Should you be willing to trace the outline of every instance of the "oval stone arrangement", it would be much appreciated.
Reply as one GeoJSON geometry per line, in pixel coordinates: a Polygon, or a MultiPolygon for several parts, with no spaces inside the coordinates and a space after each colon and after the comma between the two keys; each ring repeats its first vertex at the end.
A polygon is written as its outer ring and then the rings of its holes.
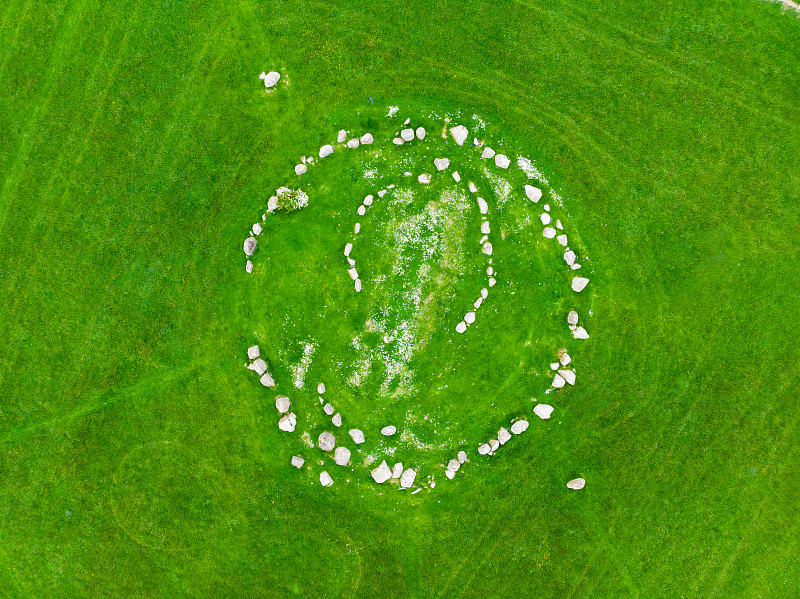
{"type": "MultiPolygon", "coordinates": [[[[460,189],[480,216],[479,229],[468,232],[477,238],[486,273],[471,297],[453,299],[453,307],[463,317],[448,333],[454,336],[470,335],[470,330],[480,318],[491,319],[493,314],[486,307],[503,275],[495,269],[495,236],[503,230],[495,224],[490,182],[510,169],[519,168],[529,181],[514,192],[531,214],[529,232],[558,253],[573,306],[556,316],[566,339],[589,340],[584,318],[577,305],[580,294],[586,295],[591,284],[590,277],[571,274],[582,268],[578,246],[570,246],[562,200],[528,158],[476,136],[480,128],[473,130],[465,123],[452,123],[446,117],[433,132],[430,123],[412,123],[410,117],[393,134],[381,135],[373,131],[332,130],[328,141],[297,162],[286,186],[280,186],[242,243],[247,276],[258,275],[259,239],[268,218],[278,208],[280,196],[290,194],[303,205],[313,201],[314,188],[303,187],[303,180],[319,161],[333,160],[343,152],[376,151],[389,166],[394,152],[409,144],[424,144],[430,158],[419,162],[417,171],[407,171],[393,183],[369,191],[352,211],[355,225],[341,249],[342,277],[350,283],[355,297],[374,283],[359,256],[362,236],[370,232],[370,214],[380,202],[390,201],[394,192],[414,186],[424,187],[443,180],[460,189]],[[486,180],[462,178],[461,172],[486,173],[486,180]]],[[[517,437],[525,434],[531,426],[543,426],[559,412],[558,391],[576,385],[577,378],[573,357],[562,348],[549,364],[551,380],[545,394],[554,393],[552,405],[534,400],[530,414],[509,416],[504,427],[486,431],[486,436],[454,451],[445,462],[423,474],[421,465],[388,462],[393,455],[392,444],[407,442],[413,435],[408,422],[386,422],[368,426],[351,421],[335,407],[336,401],[324,399],[338,386],[335,380],[317,383],[318,405],[296,406],[288,395],[273,395],[278,432],[298,435],[305,445],[304,455],[292,456],[291,465],[302,471],[311,471],[311,482],[328,488],[358,478],[380,485],[393,485],[399,490],[410,490],[411,494],[434,489],[439,467],[448,481],[464,474],[476,461],[489,459],[504,447],[518,444],[517,437]],[[315,431],[309,430],[309,410],[318,410],[314,418],[330,423],[315,431]]],[[[247,368],[253,370],[267,393],[278,385],[269,370],[269,356],[262,356],[258,344],[247,348],[247,368]]],[[[277,71],[261,75],[268,88],[281,79],[277,71]]],[[[568,489],[581,490],[586,480],[579,478],[567,482],[568,489]]],[[[397,119],[398,108],[390,107],[387,118],[397,119]]],[[[382,342],[392,344],[393,336],[386,332],[382,342]]]]}

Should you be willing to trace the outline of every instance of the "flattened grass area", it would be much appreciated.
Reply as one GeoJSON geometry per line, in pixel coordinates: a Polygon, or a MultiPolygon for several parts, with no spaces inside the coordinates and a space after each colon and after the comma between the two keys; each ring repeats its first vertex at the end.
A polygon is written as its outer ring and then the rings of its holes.
{"type": "MultiPolygon", "coordinates": [[[[420,4],[207,2],[117,3],[8,0],[0,9],[0,511],[0,597],[479,597],[512,596],[629,597],[790,597],[800,576],[797,376],[798,276],[800,106],[800,18],[759,1],[589,4],[570,1],[420,4]],[[242,367],[243,350],[254,337],[253,288],[242,267],[241,237],[299,157],[331,139],[331,127],[368,103],[481,114],[496,136],[533,158],[563,197],[592,260],[595,318],[582,354],[578,386],[560,392],[560,424],[532,427],[512,448],[413,501],[391,489],[366,494],[357,486],[300,484],[275,422],[274,405],[242,367]],[[256,76],[268,68],[284,68],[290,84],[267,96],[256,76]],[[564,488],[578,474],[588,481],[580,494],[564,488]]],[[[307,297],[286,293],[284,302],[317,302],[311,288],[307,297]]]]}

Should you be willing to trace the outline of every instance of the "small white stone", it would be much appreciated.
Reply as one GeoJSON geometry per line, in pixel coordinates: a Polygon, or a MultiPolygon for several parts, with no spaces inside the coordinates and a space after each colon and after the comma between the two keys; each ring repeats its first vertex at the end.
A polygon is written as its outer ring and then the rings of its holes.
{"type": "Polygon", "coordinates": [[[566,246],[568,241],[566,234],[562,234],[557,237],[557,240],[562,246],[566,246]]]}
{"type": "Polygon", "coordinates": [[[573,325],[577,325],[579,318],[578,313],[574,310],[569,312],[567,320],[568,320],[568,324],[573,325]]]}
{"type": "Polygon", "coordinates": [[[260,223],[255,223],[252,228],[253,231],[256,236],[260,234],[262,231],[262,227],[260,223]]]}
{"type": "Polygon", "coordinates": [[[491,276],[492,275],[494,274],[494,270],[491,266],[487,268],[487,275],[491,276]]]}
{"type": "Polygon", "coordinates": [[[396,137],[392,140],[394,144],[399,146],[404,144],[404,140],[403,139],[399,137],[396,137]]]}
{"type": "Polygon", "coordinates": [[[562,366],[566,366],[567,365],[571,362],[571,358],[569,354],[565,352],[560,356],[560,362],[562,366]]]}
{"type": "Polygon", "coordinates": [[[490,447],[492,452],[496,451],[499,447],[500,445],[497,439],[490,439],[488,443],[490,447]]]}
{"type": "Polygon", "coordinates": [[[490,234],[490,225],[488,221],[483,221],[481,225],[481,232],[486,235],[490,234]]]}
{"type": "Polygon", "coordinates": [[[360,144],[359,139],[357,138],[351,138],[347,143],[347,147],[353,149],[357,148],[360,144]]]}
{"type": "Polygon", "coordinates": [[[266,75],[265,71],[264,73],[263,71],[259,76],[260,79],[263,80],[265,79],[266,75]]]}
{"type": "Polygon", "coordinates": [[[357,234],[359,233],[361,227],[360,223],[356,223],[354,227],[354,233],[357,234]]]}
{"type": "Polygon", "coordinates": [[[348,242],[345,246],[344,251],[344,255],[348,258],[353,248],[353,244],[348,242]]]}
{"type": "Polygon", "coordinates": [[[493,248],[491,242],[486,241],[483,245],[482,248],[482,252],[487,255],[492,255],[493,248]]]}
{"type": "Polygon", "coordinates": [[[266,387],[276,387],[275,382],[271,375],[269,373],[265,373],[260,379],[261,384],[266,387]]]}
{"type": "Polygon", "coordinates": [[[346,140],[347,136],[347,131],[345,130],[341,130],[338,132],[337,141],[338,143],[342,143],[346,140]]]}
{"type": "Polygon", "coordinates": [[[582,490],[585,486],[585,479],[581,478],[571,480],[567,483],[567,487],[572,490],[582,490]]]}
{"type": "Polygon", "coordinates": [[[406,128],[401,131],[400,136],[404,141],[411,141],[414,139],[415,135],[414,130],[410,128],[406,128]]]}
{"type": "Polygon", "coordinates": [[[333,480],[327,471],[320,472],[320,484],[324,487],[329,487],[333,484],[333,480]]]}
{"type": "Polygon", "coordinates": [[[356,292],[360,292],[362,288],[362,283],[360,279],[356,279],[355,284],[355,290],[356,292]]]}
{"type": "Polygon", "coordinates": [[[332,424],[337,427],[340,427],[342,423],[341,415],[338,413],[332,417],[332,424]]]}
{"type": "Polygon", "coordinates": [[[296,415],[293,413],[289,413],[281,418],[279,421],[279,429],[285,432],[294,432],[296,425],[296,415]]]}
{"type": "Polygon", "coordinates": [[[550,224],[551,220],[551,216],[547,213],[545,212],[540,215],[540,217],[542,224],[546,225],[550,224]]]}
{"type": "Polygon", "coordinates": [[[589,282],[589,278],[578,277],[574,277],[571,284],[573,291],[578,292],[582,291],[586,287],[589,282]]]}
{"type": "Polygon", "coordinates": [[[458,125],[449,129],[453,138],[459,146],[463,145],[467,138],[469,134],[468,129],[462,125],[458,125]]]}
{"type": "Polygon", "coordinates": [[[360,137],[360,143],[364,145],[368,145],[373,143],[374,141],[373,135],[370,133],[366,133],[360,137]]]}
{"type": "Polygon", "coordinates": [[[325,144],[327,145],[322,146],[319,151],[319,158],[323,158],[333,153],[333,146],[329,144],[325,144]]]}
{"type": "Polygon", "coordinates": [[[534,413],[542,419],[549,419],[554,409],[552,406],[545,404],[537,404],[534,408],[534,413]]]}
{"type": "Polygon", "coordinates": [[[482,214],[487,214],[488,212],[488,205],[484,199],[480,197],[477,198],[480,212],[482,214]]]}
{"type": "Polygon", "coordinates": [[[399,479],[401,476],[403,472],[403,464],[400,462],[396,463],[395,463],[392,469],[392,478],[395,479],[399,479]]]}
{"type": "Polygon", "coordinates": [[[580,269],[581,267],[581,265],[577,263],[571,265],[571,269],[574,270],[580,269]]]}
{"type": "Polygon", "coordinates": [[[299,164],[295,166],[295,174],[299,176],[306,173],[307,171],[307,166],[304,164],[299,164]]]}
{"type": "Polygon", "coordinates": [[[569,249],[565,251],[564,255],[564,259],[567,264],[571,266],[575,263],[576,256],[574,252],[573,251],[569,249]]]}
{"type": "Polygon", "coordinates": [[[360,205],[357,210],[357,212],[360,216],[364,216],[366,212],[366,208],[364,205],[360,205]]]}
{"type": "Polygon", "coordinates": [[[573,338],[578,339],[588,339],[589,337],[588,333],[584,328],[579,326],[573,332],[573,338]]]}
{"type": "Polygon", "coordinates": [[[481,291],[481,296],[484,300],[485,299],[488,297],[488,289],[484,288],[482,288],[481,291]]]}
{"type": "Polygon", "coordinates": [[[467,327],[466,323],[463,320],[456,325],[456,332],[462,334],[466,331],[467,327]]]}
{"type": "Polygon", "coordinates": [[[565,381],[563,377],[558,374],[556,374],[553,379],[552,384],[553,388],[563,388],[565,384],[565,381]]]}
{"type": "Polygon", "coordinates": [[[485,455],[491,452],[491,447],[487,444],[481,444],[478,449],[478,453],[481,455],[485,455]]]}
{"type": "Polygon", "coordinates": [[[469,312],[465,314],[464,318],[464,322],[466,322],[466,324],[471,324],[475,322],[475,312],[469,312]]]}
{"type": "Polygon", "coordinates": [[[349,274],[352,280],[354,280],[358,279],[358,275],[357,270],[356,268],[352,268],[348,270],[348,274],[349,274]]]}
{"type": "Polygon", "coordinates": [[[416,477],[417,471],[412,469],[407,469],[401,474],[400,484],[401,488],[408,488],[412,486],[416,477]]]}
{"type": "Polygon", "coordinates": [[[422,127],[418,127],[416,130],[416,137],[421,140],[425,138],[426,132],[426,130],[422,127]]]}
{"type": "Polygon", "coordinates": [[[550,366],[551,370],[557,370],[559,366],[559,363],[557,362],[553,362],[555,363],[550,363],[550,366]]]}
{"type": "Polygon", "coordinates": [[[279,413],[285,413],[289,410],[291,402],[289,397],[282,395],[276,396],[276,408],[279,413]]]}
{"type": "Polygon", "coordinates": [[[330,416],[335,412],[335,408],[329,403],[326,403],[323,407],[323,409],[324,413],[330,416]]]}
{"type": "Polygon", "coordinates": [[[455,170],[452,174],[453,177],[456,182],[460,182],[461,178],[459,173],[456,171],[455,170]]]}
{"type": "Polygon", "coordinates": [[[374,200],[374,197],[371,193],[364,198],[363,203],[366,206],[371,206],[374,200]]]}
{"type": "Polygon", "coordinates": [[[352,258],[348,257],[347,258],[348,264],[351,266],[355,266],[356,262],[352,258]]]}
{"type": "Polygon", "coordinates": [[[318,386],[317,390],[320,395],[325,393],[326,389],[324,383],[319,383],[318,386]]]}
{"type": "Polygon", "coordinates": [[[301,468],[304,465],[305,461],[301,456],[293,456],[291,459],[291,464],[297,468],[301,468]]]}
{"type": "Polygon", "coordinates": [[[513,423],[511,427],[511,432],[516,435],[520,434],[528,429],[529,423],[525,420],[520,420],[513,423]]]}
{"type": "Polygon", "coordinates": [[[482,305],[483,299],[484,298],[480,297],[473,303],[475,309],[477,310],[482,305]]]}
{"type": "Polygon", "coordinates": [[[381,189],[383,190],[378,191],[378,196],[381,197],[382,197],[387,193],[385,189],[381,189]]]}
{"type": "Polygon", "coordinates": [[[466,452],[462,450],[458,452],[457,457],[458,461],[462,464],[466,462],[467,458],[467,456],[466,452]]]}
{"type": "Polygon", "coordinates": [[[538,203],[542,196],[542,192],[539,188],[529,185],[525,185],[525,192],[528,198],[535,203],[538,203]]]}
{"type": "Polygon", "coordinates": [[[543,231],[543,236],[550,239],[554,238],[556,235],[556,231],[554,228],[550,227],[546,227],[543,231]]]}
{"type": "Polygon", "coordinates": [[[453,479],[455,475],[455,471],[450,470],[446,470],[445,472],[445,476],[450,480],[452,480],[453,479]]]}
{"type": "Polygon", "coordinates": [[[384,459],[379,466],[371,471],[371,474],[376,483],[380,484],[390,479],[392,472],[385,460],[384,459]]]}
{"type": "Polygon", "coordinates": [[[355,444],[361,444],[365,442],[365,438],[364,434],[361,430],[357,429],[350,429],[349,433],[355,444]]]}
{"type": "Polygon", "coordinates": [[[502,154],[498,154],[494,157],[496,166],[503,169],[507,169],[510,164],[510,159],[506,156],[502,154]]]}
{"type": "Polygon", "coordinates": [[[446,468],[446,470],[455,472],[459,470],[461,463],[458,459],[451,459],[448,464],[446,468]]]}
{"type": "Polygon", "coordinates": [[[563,230],[563,225],[559,218],[556,221],[556,228],[560,230],[563,230]]]}
{"type": "Polygon", "coordinates": [[[576,378],[575,372],[570,370],[562,369],[557,372],[568,384],[573,385],[575,384],[576,378]]]}
{"type": "Polygon", "coordinates": [[[246,263],[246,272],[248,273],[252,273],[253,269],[253,264],[249,259],[246,263]]]}
{"type": "Polygon", "coordinates": [[[319,435],[318,440],[318,445],[321,450],[326,451],[330,451],[334,449],[335,445],[335,438],[333,434],[329,432],[324,432],[319,435]]]}
{"type": "Polygon", "coordinates": [[[496,283],[496,279],[492,277],[490,277],[488,282],[489,286],[489,287],[493,287],[496,283]]]}
{"type": "Polygon", "coordinates": [[[350,462],[351,454],[350,449],[340,446],[335,449],[334,454],[334,460],[337,465],[346,466],[350,462]]]}
{"type": "Polygon", "coordinates": [[[256,237],[248,237],[243,244],[243,248],[244,252],[248,257],[252,256],[256,248],[257,242],[256,237]]]}
{"type": "Polygon", "coordinates": [[[419,183],[425,184],[429,184],[430,182],[430,175],[425,173],[418,175],[418,179],[419,183]]]}
{"type": "Polygon", "coordinates": [[[395,434],[396,432],[396,427],[392,425],[390,425],[383,427],[380,431],[382,435],[387,436],[391,436],[395,434]]]}
{"type": "Polygon", "coordinates": [[[259,347],[258,345],[255,345],[248,348],[248,358],[251,360],[258,358],[260,354],[259,347]]]}
{"type": "Polygon", "coordinates": [[[545,211],[548,211],[548,213],[550,209],[550,205],[549,204],[545,204],[544,207],[545,211]]]}
{"type": "Polygon", "coordinates": [[[468,184],[469,191],[472,193],[476,193],[477,192],[477,188],[474,183],[470,181],[468,184]]]}
{"type": "Polygon", "coordinates": [[[494,157],[495,155],[495,151],[491,148],[487,146],[483,149],[481,156],[481,158],[486,159],[490,159],[494,157]]]}
{"type": "Polygon", "coordinates": [[[280,78],[280,73],[272,71],[265,75],[264,79],[264,83],[266,88],[270,88],[276,85],[280,78]]]}
{"type": "Polygon", "coordinates": [[[504,445],[507,441],[511,439],[511,435],[506,428],[501,428],[498,432],[498,442],[502,445],[504,445]]]}
{"type": "Polygon", "coordinates": [[[434,160],[434,164],[439,171],[446,170],[449,166],[449,159],[445,158],[435,158],[434,160]]]}

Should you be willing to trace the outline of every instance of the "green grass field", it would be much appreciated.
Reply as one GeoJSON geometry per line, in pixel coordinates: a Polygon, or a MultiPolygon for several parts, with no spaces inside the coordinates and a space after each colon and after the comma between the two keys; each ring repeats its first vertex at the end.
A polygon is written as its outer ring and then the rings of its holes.
{"type": "MultiPolygon", "coordinates": [[[[0,6],[0,540],[0,597],[573,597],[797,598],[800,575],[800,461],[797,350],[800,217],[800,17],[760,0],[595,3],[526,1],[417,3],[201,1],[130,2],[8,0],[0,6]],[[347,161],[308,173],[320,200],[294,215],[274,217],[259,242],[258,255],[283,261],[280,276],[245,275],[241,241],[300,156],[313,154],[341,125],[390,126],[370,114],[397,104],[401,114],[480,114],[492,136],[533,159],[560,195],[591,259],[591,338],[574,351],[580,365],[578,385],[556,393],[557,418],[538,422],[490,460],[474,460],[454,480],[413,496],[368,481],[323,488],[288,464],[296,449],[277,428],[273,398],[243,366],[247,346],[259,342],[289,396],[288,370],[309,330],[324,344],[347,340],[364,314],[341,315],[341,303],[353,300],[341,253],[344,237],[324,237],[357,206],[336,189],[362,190],[347,161]],[[283,69],[290,83],[266,95],[258,73],[283,69]],[[298,333],[284,344],[283,314],[297,314],[298,333]],[[576,475],[588,480],[580,493],[564,487],[576,475]],[[322,327],[315,315],[331,299],[322,327]]],[[[428,325],[436,350],[419,356],[418,380],[432,390],[437,371],[478,373],[486,394],[509,384],[508,407],[494,412],[462,383],[463,410],[452,409],[452,398],[431,393],[422,409],[447,422],[486,421],[446,438],[451,444],[467,438],[473,456],[479,436],[530,407],[519,373],[499,373],[475,356],[449,365],[435,323],[454,324],[444,307],[428,325]]],[[[547,342],[530,350],[528,369],[551,358],[550,321],[509,301],[501,278],[494,324],[475,339],[506,365],[534,323],[547,342]]],[[[512,237],[501,260],[526,290],[525,259],[535,260],[534,251],[512,237]]],[[[368,419],[377,412],[355,394],[342,400],[354,418],[368,419]]],[[[337,369],[328,349],[318,355],[314,380],[337,369]]],[[[561,299],[529,293],[542,312],[561,299]]],[[[382,404],[377,411],[390,419],[408,404],[382,404]]],[[[418,201],[435,203],[439,189],[433,186],[418,201]]],[[[420,457],[429,470],[445,455],[420,457]]]]}

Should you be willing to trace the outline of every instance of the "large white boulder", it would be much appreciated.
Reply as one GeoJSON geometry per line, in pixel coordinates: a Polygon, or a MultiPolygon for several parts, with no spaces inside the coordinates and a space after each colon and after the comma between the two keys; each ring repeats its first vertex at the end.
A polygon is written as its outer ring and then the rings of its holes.
{"type": "Polygon", "coordinates": [[[264,386],[269,388],[277,386],[275,384],[275,383],[274,379],[272,377],[269,373],[265,373],[260,379],[260,383],[264,386]]]}
{"type": "Polygon", "coordinates": [[[357,429],[350,429],[349,433],[355,444],[361,444],[365,442],[365,438],[364,434],[361,430],[357,429]]]}
{"type": "Polygon", "coordinates": [[[498,437],[497,435],[498,442],[503,446],[507,441],[511,439],[511,435],[506,428],[501,428],[498,432],[498,437]]]}
{"type": "Polygon", "coordinates": [[[330,451],[334,449],[335,445],[335,438],[333,434],[329,432],[324,432],[319,435],[318,440],[318,445],[321,450],[326,451],[330,451]]]}
{"type": "Polygon", "coordinates": [[[395,434],[396,432],[396,427],[392,425],[390,425],[383,427],[380,431],[382,435],[387,436],[391,436],[395,434]]]}
{"type": "Polygon", "coordinates": [[[510,164],[510,159],[506,156],[502,154],[497,154],[494,158],[496,166],[503,169],[507,169],[510,164]]]}
{"type": "Polygon", "coordinates": [[[562,369],[557,372],[565,381],[571,385],[575,385],[576,377],[575,372],[570,370],[562,369]]]}
{"type": "Polygon", "coordinates": [[[582,490],[585,486],[585,479],[581,478],[577,478],[569,481],[567,484],[567,488],[574,490],[582,490]]]}
{"type": "Polygon", "coordinates": [[[408,488],[412,486],[414,482],[417,473],[416,470],[408,468],[404,471],[401,476],[400,481],[400,486],[403,488],[408,488]]]}
{"type": "Polygon", "coordinates": [[[320,473],[320,484],[324,487],[328,487],[332,485],[333,484],[333,480],[332,478],[327,471],[324,471],[320,473]]]}
{"type": "Polygon", "coordinates": [[[253,362],[252,366],[254,371],[260,376],[267,372],[267,364],[263,359],[259,358],[253,362]]]}
{"type": "Polygon", "coordinates": [[[380,465],[371,471],[371,474],[376,483],[380,484],[387,481],[391,478],[392,472],[385,460],[380,463],[380,465]]]}
{"type": "Polygon", "coordinates": [[[257,243],[257,239],[254,237],[249,237],[244,241],[243,248],[244,253],[249,257],[252,256],[256,248],[257,243]]]}
{"type": "Polygon", "coordinates": [[[450,133],[458,145],[463,145],[467,138],[469,134],[468,130],[465,126],[461,125],[457,125],[457,126],[450,128],[450,133]]]}
{"type": "Polygon", "coordinates": [[[528,198],[535,203],[538,203],[542,196],[542,192],[539,188],[529,185],[525,185],[525,192],[528,198]]]}
{"type": "Polygon", "coordinates": [[[270,88],[276,85],[280,79],[280,73],[272,71],[265,75],[264,79],[264,83],[266,88],[270,88]]]}
{"type": "Polygon", "coordinates": [[[344,447],[340,446],[335,449],[334,454],[334,460],[337,465],[347,466],[350,461],[351,455],[350,450],[344,447]]]}
{"type": "Polygon", "coordinates": [[[291,403],[290,398],[284,395],[280,395],[276,397],[276,408],[279,413],[285,413],[289,410],[291,403]]]}
{"type": "Polygon", "coordinates": [[[282,417],[279,421],[279,429],[286,432],[293,432],[295,429],[297,420],[295,413],[289,413],[282,417]]]}
{"type": "Polygon", "coordinates": [[[534,413],[542,419],[549,419],[554,409],[553,407],[547,404],[537,404],[534,408],[534,413]]]}
{"type": "Polygon", "coordinates": [[[333,153],[333,146],[329,144],[326,144],[321,147],[319,151],[319,157],[322,158],[326,157],[333,153]]]}
{"type": "Polygon", "coordinates": [[[301,456],[293,456],[291,459],[291,464],[297,468],[301,468],[304,465],[305,461],[301,456]]]}
{"type": "Polygon", "coordinates": [[[586,287],[589,282],[589,278],[578,277],[574,277],[571,284],[573,291],[578,292],[582,291],[586,287]]]}
{"type": "Polygon", "coordinates": [[[524,420],[520,420],[513,423],[511,427],[511,432],[516,435],[520,434],[525,431],[526,431],[529,425],[528,421],[524,420]]]}

